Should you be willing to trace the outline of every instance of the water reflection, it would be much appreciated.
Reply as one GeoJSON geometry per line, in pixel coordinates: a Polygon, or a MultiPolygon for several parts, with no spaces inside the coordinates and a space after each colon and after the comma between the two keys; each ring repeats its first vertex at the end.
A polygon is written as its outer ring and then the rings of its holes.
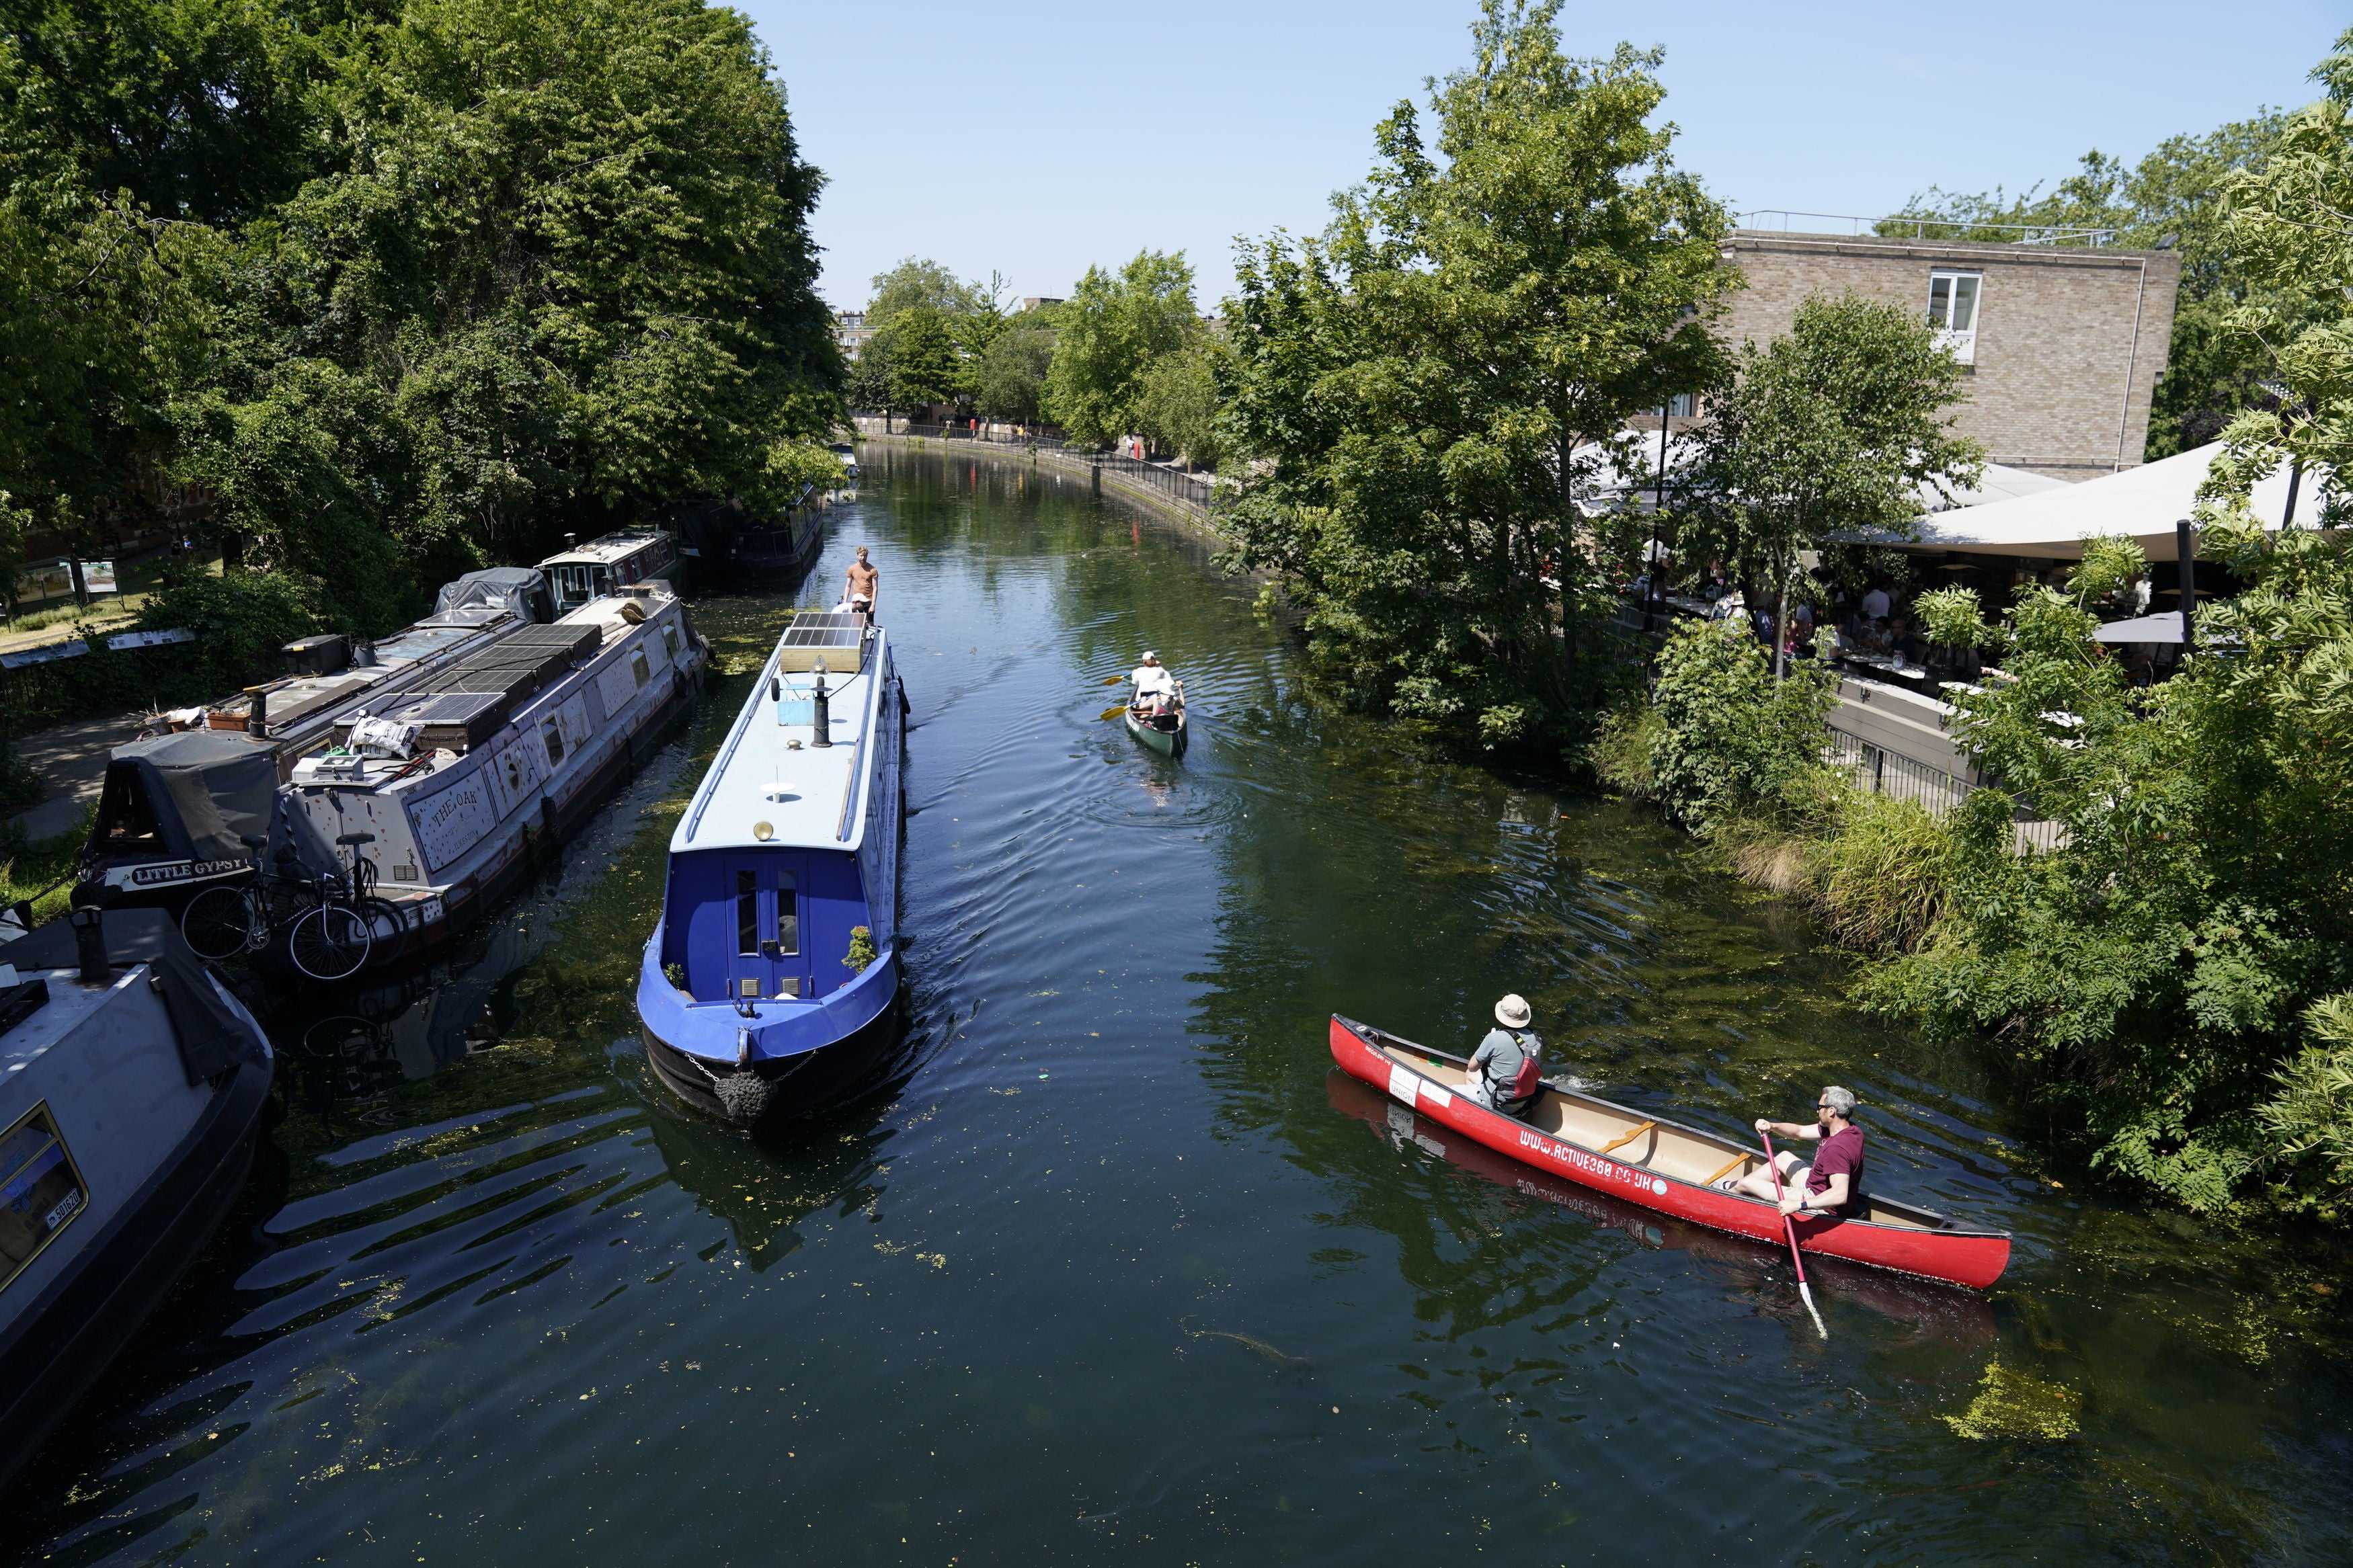
{"type": "MultiPolygon", "coordinates": [[[[1855,1015],[1802,912],[1751,894],[1640,815],[1465,763],[1318,703],[1249,585],[1209,574],[1204,545],[1043,472],[870,449],[859,500],[831,515],[825,588],[857,543],[874,549],[910,691],[908,1047],[892,1081],[842,1116],[765,1142],[694,1118],[650,1080],[628,1000],[672,823],[742,697],[743,673],[464,960],[375,995],[292,1000],[269,1020],[289,1060],[273,1176],[114,1379],[0,1507],[5,1549],[61,1562],[635,1561],[1356,1563],[1506,1551],[1539,1561],[2336,1561],[2348,1552],[2341,1249],[2315,1237],[2168,1220],[2038,1176],[1978,1058],[1855,1015]],[[1816,1285],[1833,1338],[1816,1340],[1777,1253],[1561,1185],[1470,1146],[1331,1069],[1324,1018],[1337,1008],[1430,1041],[1474,1039],[1501,991],[1529,994],[1561,1063],[1622,1099],[1732,1130],[1835,1079],[1864,1094],[1881,1185],[2019,1236],[2011,1275],[1986,1300],[1827,1263],[1816,1285]],[[1097,714],[1145,646],[1184,673],[1198,729],[1181,763],[1148,752],[1097,714]],[[2070,1403],[2078,1429],[2062,1441],[1956,1430],[1996,1366],[2070,1403]]],[[[753,595],[696,605],[726,668],[754,668],[786,605],[753,595]]]]}

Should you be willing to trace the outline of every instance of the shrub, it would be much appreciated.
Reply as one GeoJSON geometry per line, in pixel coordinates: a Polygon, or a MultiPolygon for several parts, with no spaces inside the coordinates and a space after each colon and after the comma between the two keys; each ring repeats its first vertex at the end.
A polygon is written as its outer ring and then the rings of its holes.
{"type": "Polygon", "coordinates": [[[1907,951],[1920,944],[1935,923],[1946,900],[1953,841],[1942,825],[1919,804],[1850,790],[1831,832],[1815,843],[1807,869],[1810,895],[1835,935],[1844,943],[1869,951],[1907,951]]]}
{"type": "Polygon", "coordinates": [[[195,573],[170,584],[147,602],[139,618],[142,629],[186,629],[196,634],[193,648],[173,648],[195,685],[185,700],[201,700],[248,685],[258,674],[274,673],[282,644],[318,629],[319,620],[301,585],[276,574],[232,572],[219,576],[195,573]]]}
{"type": "Polygon", "coordinates": [[[1702,832],[1761,810],[1770,811],[1820,767],[1827,714],[1836,697],[1831,676],[1812,661],[1798,661],[1782,682],[1775,684],[1765,650],[1734,622],[1678,624],[1662,650],[1652,700],[1660,726],[1648,752],[1654,797],[1670,816],[1702,832]]]}
{"type": "Polygon", "coordinates": [[[1642,802],[1653,799],[1656,792],[1651,756],[1665,730],[1665,722],[1655,708],[1646,702],[1617,708],[1601,715],[1595,738],[1585,751],[1585,760],[1605,787],[1642,802]]]}

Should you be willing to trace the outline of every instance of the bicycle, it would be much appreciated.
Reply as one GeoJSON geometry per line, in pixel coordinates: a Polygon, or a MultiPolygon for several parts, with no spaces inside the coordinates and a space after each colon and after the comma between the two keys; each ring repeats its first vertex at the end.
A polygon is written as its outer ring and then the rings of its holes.
{"type": "Polygon", "coordinates": [[[380,932],[393,939],[396,953],[409,934],[406,918],[395,905],[372,894],[374,867],[359,855],[359,846],[375,841],[372,833],[341,835],[336,844],[350,850],[353,865],[349,877],[332,871],[313,879],[264,873],[260,858],[267,840],[252,836],[240,837],[255,861],[256,878],[246,886],[208,888],[193,897],[181,913],[180,929],[190,948],[208,961],[225,961],[269,947],[283,931],[289,956],[298,970],[312,979],[332,982],[349,978],[368,963],[380,932]],[[282,909],[280,900],[293,900],[294,909],[282,909]]]}

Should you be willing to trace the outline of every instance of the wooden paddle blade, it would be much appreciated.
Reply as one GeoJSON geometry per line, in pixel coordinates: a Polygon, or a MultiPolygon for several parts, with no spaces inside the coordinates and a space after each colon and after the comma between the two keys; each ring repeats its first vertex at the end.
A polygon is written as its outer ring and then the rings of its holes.
{"type": "Polygon", "coordinates": [[[1128,710],[1127,706],[1124,703],[1105,709],[1099,716],[1100,721],[1109,721],[1123,717],[1128,710]]]}
{"type": "Polygon", "coordinates": [[[1103,678],[1099,684],[1106,686],[1121,684],[1126,678],[1116,675],[1103,678]]]}

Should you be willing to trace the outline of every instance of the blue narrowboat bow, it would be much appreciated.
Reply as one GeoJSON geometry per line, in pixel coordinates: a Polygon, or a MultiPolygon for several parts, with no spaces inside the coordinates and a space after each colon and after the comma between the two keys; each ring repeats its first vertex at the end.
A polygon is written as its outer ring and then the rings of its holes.
{"type": "Polygon", "coordinates": [[[662,920],[645,948],[637,1000],[649,1058],[664,1082],[691,1103],[737,1122],[812,1112],[864,1081],[895,1032],[899,973],[896,929],[905,704],[885,634],[851,615],[800,613],[784,634],[675,832],[670,848],[662,920]]]}

